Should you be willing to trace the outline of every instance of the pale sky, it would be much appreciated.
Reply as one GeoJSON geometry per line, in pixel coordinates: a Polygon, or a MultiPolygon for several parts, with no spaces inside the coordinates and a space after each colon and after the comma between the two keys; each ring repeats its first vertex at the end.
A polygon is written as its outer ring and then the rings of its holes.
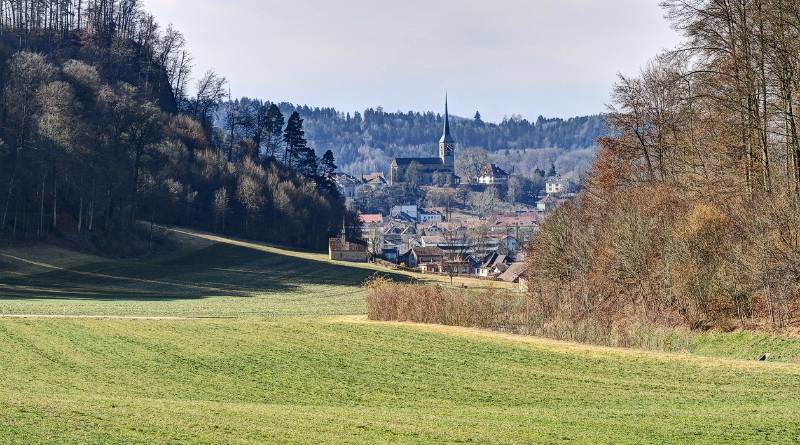
{"type": "Polygon", "coordinates": [[[229,79],[233,95],[320,106],[332,106],[346,112],[382,105],[386,111],[442,111],[444,91],[449,90],[451,113],[470,118],[478,109],[486,120],[498,121],[515,113],[532,120],[539,115],[565,117],[605,112],[611,86],[619,72],[632,75],[660,51],[677,45],[679,38],[666,22],[656,0],[176,0],[145,0],[146,6],[164,27],[171,22],[186,35],[193,58],[195,78],[211,67],[229,79]]]}

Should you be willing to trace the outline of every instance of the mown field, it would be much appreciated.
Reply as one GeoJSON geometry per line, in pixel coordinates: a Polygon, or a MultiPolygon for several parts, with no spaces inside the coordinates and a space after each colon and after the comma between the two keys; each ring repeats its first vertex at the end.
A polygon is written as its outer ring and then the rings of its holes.
{"type": "MultiPolygon", "coordinates": [[[[0,249],[4,266],[0,274],[0,386],[0,443],[695,443],[800,443],[800,364],[768,363],[686,354],[668,354],[593,347],[458,328],[366,322],[364,295],[358,285],[375,271],[327,263],[312,254],[300,254],[197,239],[170,257],[132,261],[104,261],[50,249],[0,249]]],[[[691,347],[705,354],[749,358],[751,352],[778,342],[776,338],[736,335],[698,337],[691,347]]],[[[784,360],[792,362],[796,343],[786,339],[784,360]]]]}

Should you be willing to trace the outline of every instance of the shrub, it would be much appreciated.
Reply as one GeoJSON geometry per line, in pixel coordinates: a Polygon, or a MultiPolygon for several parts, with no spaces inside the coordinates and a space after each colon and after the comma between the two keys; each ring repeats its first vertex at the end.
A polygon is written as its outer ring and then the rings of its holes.
{"type": "Polygon", "coordinates": [[[399,283],[383,277],[375,277],[365,284],[367,289],[368,319],[378,321],[388,321],[411,322],[483,328],[515,332],[527,332],[527,319],[526,300],[524,295],[498,289],[476,290],[404,283],[399,283]]]}

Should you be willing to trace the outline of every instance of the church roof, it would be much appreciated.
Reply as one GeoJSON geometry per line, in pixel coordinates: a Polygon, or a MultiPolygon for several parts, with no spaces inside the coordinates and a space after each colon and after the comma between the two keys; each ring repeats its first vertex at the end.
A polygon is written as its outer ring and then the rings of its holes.
{"type": "Polygon", "coordinates": [[[452,137],[450,131],[449,119],[448,102],[446,95],[445,107],[445,111],[444,128],[442,138],[440,139],[440,143],[453,144],[456,142],[452,137]]]}
{"type": "Polygon", "coordinates": [[[441,158],[435,157],[430,158],[396,158],[395,161],[398,165],[406,166],[411,164],[412,162],[416,162],[421,165],[440,165],[443,163],[441,158]]]}

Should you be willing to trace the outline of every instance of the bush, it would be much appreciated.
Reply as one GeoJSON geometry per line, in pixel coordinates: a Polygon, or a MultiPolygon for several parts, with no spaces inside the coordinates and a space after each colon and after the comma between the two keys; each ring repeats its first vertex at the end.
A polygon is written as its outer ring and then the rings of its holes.
{"type": "Polygon", "coordinates": [[[483,328],[522,333],[527,331],[527,320],[526,301],[523,295],[497,289],[478,290],[451,288],[438,285],[434,286],[400,283],[381,277],[375,277],[366,284],[367,291],[368,319],[378,321],[388,321],[411,322],[483,328]]]}

